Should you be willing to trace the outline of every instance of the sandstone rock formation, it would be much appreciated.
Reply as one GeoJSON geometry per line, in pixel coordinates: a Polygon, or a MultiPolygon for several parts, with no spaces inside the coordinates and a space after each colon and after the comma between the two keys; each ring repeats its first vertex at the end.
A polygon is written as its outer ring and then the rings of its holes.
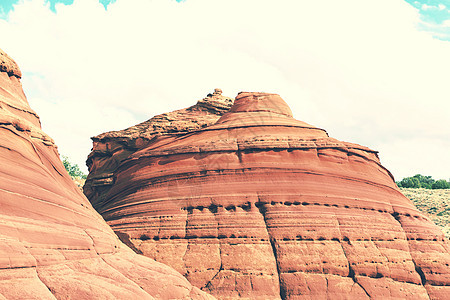
{"type": "Polygon", "coordinates": [[[29,106],[20,83],[21,74],[15,62],[0,50],[0,299],[197,299],[210,297],[197,288],[193,288],[185,278],[171,268],[135,253],[120,242],[114,233],[71,180],[64,168],[53,140],[41,130],[38,116],[29,106]]]}
{"type": "Polygon", "coordinates": [[[405,198],[395,184],[391,174],[380,163],[377,152],[356,144],[339,141],[329,137],[326,131],[294,119],[289,107],[278,95],[262,93],[240,93],[230,111],[224,114],[214,125],[184,134],[160,136],[119,164],[113,177],[114,184],[101,199],[95,199],[94,206],[122,239],[147,256],[171,266],[186,276],[192,284],[222,299],[246,298],[257,299],[404,299],[447,299],[450,294],[449,243],[438,228],[405,198]]]}
{"type": "Polygon", "coordinates": [[[222,89],[215,89],[214,94],[208,94],[205,98],[198,101],[196,105],[183,109],[164,114],[158,115],[144,122],[121,131],[115,131],[104,133],[92,138],[93,142],[93,150],[86,161],[89,168],[89,175],[84,186],[84,193],[93,204],[104,201],[104,197],[114,183],[115,172],[119,165],[132,154],[141,149],[146,147],[157,139],[163,135],[172,135],[183,134],[203,128],[213,124],[218,120],[221,115],[228,111],[233,103],[233,99],[222,95],[222,89]]]}

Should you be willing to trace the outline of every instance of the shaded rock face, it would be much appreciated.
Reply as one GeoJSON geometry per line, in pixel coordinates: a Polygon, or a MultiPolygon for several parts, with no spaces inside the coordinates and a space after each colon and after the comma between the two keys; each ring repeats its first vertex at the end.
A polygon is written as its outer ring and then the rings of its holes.
{"type": "Polygon", "coordinates": [[[115,131],[104,133],[92,138],[93,142],[93,148],[87,159],[87,165],[89,169],[89,175],[84,186],[84,193],[93,204],[104,202],[107,193],[114,183],[116,170],[121,163],[135,152],[148,146],[160,137],[164,135],[182,135],[192,131],[201,129],[213,124],[227,111],[228,111],[233,103],[233,99],[222,95],[222,90],[216,88],[213,93],[201,100],[191,107],[155,116],[149,120],[121,131],[115,131]]]}
{"type": "Polygon", "coordinates": [[[173,267],[187,277],[191,283],[221,299],[247,298],[256,299],[355,299],[378,298],[444,299],[450,295],[449,244],[440,230],[405,198],[396,186],[390,173],[380,164],[377,152],[362,146],[330,138],[325,131],[294,119],[288,106],[278,95],[261,93],[240,93],[231,109],[212,126],[182,135],[160,137],[122,162],[115,172],[114,184],[103,199],[93,204],[111,227],[143,254],[173,267]]]}
{"type": "Polygon", "coordinates": [[[73,183],[60,160],[55,143],[41,130],[39,119],[34,111],[30,109],[20,83],[20,72],[13,60],[0,50],[0,299],[135,299],[204,298],[209,297],[197,288],[193,288],[185,278],[171,268],[148,258],[137,254],[121,243],[113,232],[81,192],[73,183]]]}

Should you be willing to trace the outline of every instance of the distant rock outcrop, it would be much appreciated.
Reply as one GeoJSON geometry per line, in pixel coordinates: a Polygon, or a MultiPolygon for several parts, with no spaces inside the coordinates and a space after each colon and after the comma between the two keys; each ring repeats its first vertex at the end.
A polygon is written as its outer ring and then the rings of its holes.
{"type": "Polygon", "coordinates": [[[82,193],[74,184],[65,170],[52,139],[41,130],[38,116],[29,106],[21,86],[20,80],[21,73],[15,62],[0,50],[0,299],[170,299],[199,299],[211,297],[191,286],[187,280],[174,270],[151,259],[136,254],[120,242],[114,233],[94,209],[82,193]]]}
{"type": "MultiPolygon", "coordinates": [[[[188,132],[177,129],[178,133],[158,136],[134,153],[117,161],[107,192],[91,201],[111,227],[128,243],[141,253],[173,267],[187,277],[192,284],[222,299],[240,298],[263,299],[393,299],[444,299],[450,295],[450,266],[449,243],[438,228],[415,207],[398,189],[390,173],[380,163],[377,152],[362,146],[330,138],[324,130],[294,119],[288,106],[278,95],[262,93],[240,93],[231,109],[213,125],[188,132]]],[[[177,114],[177,124],[185,124],[184,114],[177,114]]],[[[97,137],[94,141],[94,150],[99,145],[97,137]]],[[[188,119],[196,120],[195,112],[188,119]]]]}

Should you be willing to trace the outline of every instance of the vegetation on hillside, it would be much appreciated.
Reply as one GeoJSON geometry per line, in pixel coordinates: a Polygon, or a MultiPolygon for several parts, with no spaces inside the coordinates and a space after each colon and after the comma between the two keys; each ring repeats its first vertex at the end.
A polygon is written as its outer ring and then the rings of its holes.
{"type": "Polygon", "coordinates": [[[81,171],[78,165],[70,162],[68,157],[66,156],[62,156],[62,161],[65,168],[68,173],[72,179],[73,181],[80,190],[83,191],[83,188],[87,175],[81,171]]]}
{"type": "Polygon", "coordinates": [[[450,182],[443,179],[437,180],[434,179],[430,176],[424,176],[420,174],[417,174],[412,177],[408,177],[404,178],[400,181],[396,182],[397,185],[402,188],[414,188],[435,189],[450,189],[450,182]]]}
{"type": "Polygon", "coordinates": [[[77,164],[71,163],[68,158],[68,157],[63,155],[62,157],[62,161],[64,165],[64,166],[68,173],[72,178],[73,179],[86,179],[87,175],[82,172],[77,164]]]}
{"type": "Polygon", "coordinates": [[[435,190],[420,188],[421,189],[413,188],[401,188],[402,193],[414,203],[417,208],[432,220],[435,224],[439,226],[446,236],[448,238],[450,238],[450,189],[435,189],[435,190]]]}

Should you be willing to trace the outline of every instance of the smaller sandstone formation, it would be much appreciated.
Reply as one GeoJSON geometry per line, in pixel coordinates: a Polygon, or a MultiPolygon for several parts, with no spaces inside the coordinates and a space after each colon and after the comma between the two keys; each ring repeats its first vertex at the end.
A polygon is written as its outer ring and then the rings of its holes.
{"type": "Polygon", "coordinates": [[[93,204],[104,202],[104,197],[114,183],[114,177],[116,170],[121,163],[131,155],[137,151],[146,147],[163,135],[179,135],[198,130],[214,124],[223,114],[229,110],[233,103],[233,99],[222,95],[222,90],[216,88],[213,93],[200,100],[194,105],[190,107],[159,115],[139,124],[120,131],[113,131],[101,134],[92,138],[93,142],[93,151],[88,155],[87,163],[89,170],[89,175],[84,186],[84,193],[93,204]]]}
{"type": "Polygon", "coordinates": [[[53,140],[41,130],[39,118],[29,106],[20,82],[20,71],[15,62],[0,50],[0,299],[208,299],[209,296],[192,286],[187,280],[174,270],[167,266],[135,253],[119,241],[117,237],[80,191],[74,184],[64,168],[53,140]]]}

